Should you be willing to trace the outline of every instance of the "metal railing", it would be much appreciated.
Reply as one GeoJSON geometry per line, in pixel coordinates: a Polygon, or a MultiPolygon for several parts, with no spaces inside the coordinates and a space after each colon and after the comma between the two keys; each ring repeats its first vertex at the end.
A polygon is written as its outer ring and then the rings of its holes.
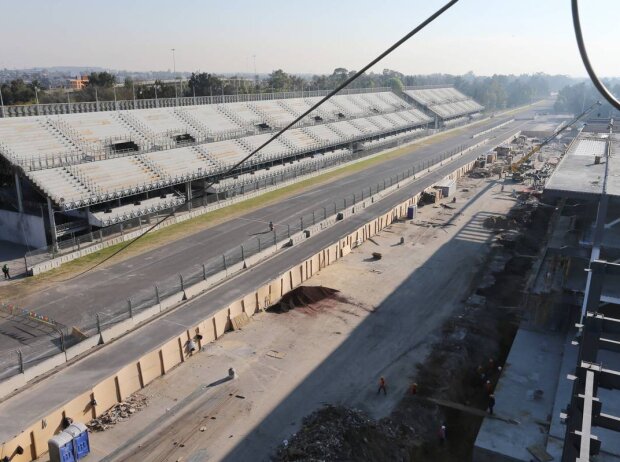
{"type": "MultiPolygon", "coordinates": [[[[266,93],[186,97],[105,101],[77,102],[19,105],[1,106],[0,111],[0,117],[23,117],[28,116],[51,115],[91,112],[96,112],[165,107],[188,106],[196,105],[259,101],[297,98],[320,97],[327,95],[330,90],[313,90],[311,91],[301,91],[266,93]]],[[[350,94],[369,93],[391,91],[390,87],[379,87],[375,88],[355,88],[342,90],[339,94],[350,94]]]]}

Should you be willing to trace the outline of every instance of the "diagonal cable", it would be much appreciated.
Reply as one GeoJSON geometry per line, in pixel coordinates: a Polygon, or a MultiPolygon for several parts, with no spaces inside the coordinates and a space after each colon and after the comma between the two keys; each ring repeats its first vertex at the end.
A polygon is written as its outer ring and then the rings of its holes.
{"type": "MultiPolygon", "coordinates": [[[[271,143],[296,124],[362,75],[369,69],[375,65],[427,26],[460,0],[451,0],[408,33],[388,48],[369,63],[339,85],[309,109],[279,131],[257,148],[226,171],[219,176],[224,177],[231,173],[245,162],[271,143]]],[[[123,251],[156,228],[162,223],[173,215],[183,204],[175,207],[165,216],[149,228],[142,234],[129,242],[110,255],[83,271],[71,277],[57,282],[64,282],[78,277],[96,268],[102,264],[108,261],[123,251]]],[[[215,183],[211,182],[204,187],[205,191],[215,183]]]]}

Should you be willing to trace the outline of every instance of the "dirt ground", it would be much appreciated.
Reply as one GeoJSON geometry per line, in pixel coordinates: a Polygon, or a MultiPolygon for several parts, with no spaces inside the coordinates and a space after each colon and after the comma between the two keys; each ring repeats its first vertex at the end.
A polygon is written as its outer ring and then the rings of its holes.
{"type": "MultiPolygon", "coordinates": [[[[439,423],[446,420],[450,434],[476,432],[480,420],[456,417],[425,398],[438,398],[484,409],[485,398],[475,370],[490,357],[500,364],[508,347],[496,338],[509,338],[518,317],[519,282],[530,259],[511,260],[511,253],[530,254],[536,250],[520,244],[507,252],[497,229],[488,226],[489,217],[506,215],[517,201],[508,193],[500,192],[500,183],[490,179],[464,179],[459,183],[456,205],[422,207],[415,220],[398,222],[310,280],[305,284],[338,290],[316,303],[304,296],[291,299],[286,308],[257,314],[245,328],[228,334],[179,367],[141,391],[149,405],[105,431],[91,434],[92,460],[190,461],[217,460],[269,460],[281,444],[279,460],[461,460],[468,449],[450,440],[439,448],[436,438],[439,423]],[[333,441],[332,449],[321,455],[308,450],[308,441],[333,441]],[[315,433],[302,424],[304,418],[320,408],[315,433]],[[387,379],[387,395],[377,395],[379,377],[387,379]],[[439,452],[450,457],[431,459],[419,455],[439,452]],[[487,265],[500,273],[494,277],[479,270],[487,265]],[[413,381],[418,383],[418,396],[407,394],[413,381]],[[346,456],[347,448],[372,448],[346,456]],[[236,369],[237,379],[228,380],[228,368],[236,369]],[[380,252],[384,258],[375,261],[371,253],[380,252]]],[[[527,224],[528,213],[518,219],[527,224]]]]}

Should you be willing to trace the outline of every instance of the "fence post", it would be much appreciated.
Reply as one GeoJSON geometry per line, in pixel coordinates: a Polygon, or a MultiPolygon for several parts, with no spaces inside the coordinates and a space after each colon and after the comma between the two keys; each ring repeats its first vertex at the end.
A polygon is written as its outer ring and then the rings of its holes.
{"type": "Polygon", "coordinates": [[[244,253],[244,249],[243,245],[240,246],[241,250],[241,259],[244,260],[245,260],[244,253]]]}
{"type": "Polygon", "coordinates": [[[223,259],[224,269],[227,270],[227,264],[225,254],[222,255],[223,259]]]}
{"type": "Polygon", "coordinates": [[[324,212],[324,221],[327,217],[326,207],[322,207],[324,212]]]}
{"type": "Polygon", "coordinates": [[[160,297],[159,290],[157,285],[154,285],[155,291],[155,293],[157,304],[160,304],[160,297]]]}
{"type": "Polygon", "coordinates": [[[100,314],[98,313],[96,313],[96,322],[98,334],[101,335],[101,329],[100,314]]]}
{"type": "Polygon", "coordinates": [[[206,268],[204,264],[202,264],[203,280],[206,280],[207,278],[206,272],[206,268]]]}
{"type": "MultiPolygon", "coordinates": [[[[287,233],[289,239],[291,235],[290,232],[290,224],[287,224],[287,233]]],[[[260,238],[259,241],[260,243],[260,238]]]]}
{"type": "Polygon", "coordinates": [[[16,352],[17,352],[19,367],[19,372],[23,374],[24,372],[24,366],[22,353],[20,349],[17,349],[16,352]]]}
{"type": "Polygon", "coordinates": [[[261,252],[261,242],[260,237],[257,237],[258,243],[258,251],[261,252]]]}
{"type": "Polygon", "coordinates": [[[303,231],[303,217],[304,216],[300,217],[300,231],[303,231]]]}
{"type": "Polygon", "coordinates": [[[313,226],[316,222],[315,221],[315,212],[314,209],[312,213],[313,221],[313,226]]]}
{"type": "Polygon", "coordinates": [[[278,243],[277,242],[276,232],[274,228],[273,235],[273,244],[274,246],[278,243]]]}
{"type": "Polygon", "coordinates": [[[183,276],[180,273],[179,275],[181,287],[181,290],[184,291],[185,291],[184,284],[183,276]]]}
{"type": "Polygon", "coordinates": [[[127,300],[128,306],[128,310],[130,318],[133,318],[133,312],[131,299],[129,299],[127,300]]]}

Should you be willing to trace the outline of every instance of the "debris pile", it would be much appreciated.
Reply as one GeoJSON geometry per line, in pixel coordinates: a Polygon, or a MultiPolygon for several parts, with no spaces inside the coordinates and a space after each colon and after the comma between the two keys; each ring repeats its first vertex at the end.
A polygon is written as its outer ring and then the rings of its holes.
{"type": "Polygon", "coordinates": [[[115,405],[97,418],[92,420],[86,424],[90,431],[95,431],[99,432],[104,431],[117,423],[128,419],[132,415],[148,405],[148,401],[145,395],[138,394],[134,394],[124,401],[115,405]]]}
{"type": "Polygon", "coordinates": [[[335,460],[358,461],[383,461],[408,460],[408,448],[416,437],[414,430],[407,426],[395,423],[388,419],[376,421],[370,418],[360,411],[337,406],[327,405],[304,419],[302,430],[293,436],[290,441],[284,441],[280,446],[274,459],[281,462],[296,461],[330,461],[335,460]]]}

